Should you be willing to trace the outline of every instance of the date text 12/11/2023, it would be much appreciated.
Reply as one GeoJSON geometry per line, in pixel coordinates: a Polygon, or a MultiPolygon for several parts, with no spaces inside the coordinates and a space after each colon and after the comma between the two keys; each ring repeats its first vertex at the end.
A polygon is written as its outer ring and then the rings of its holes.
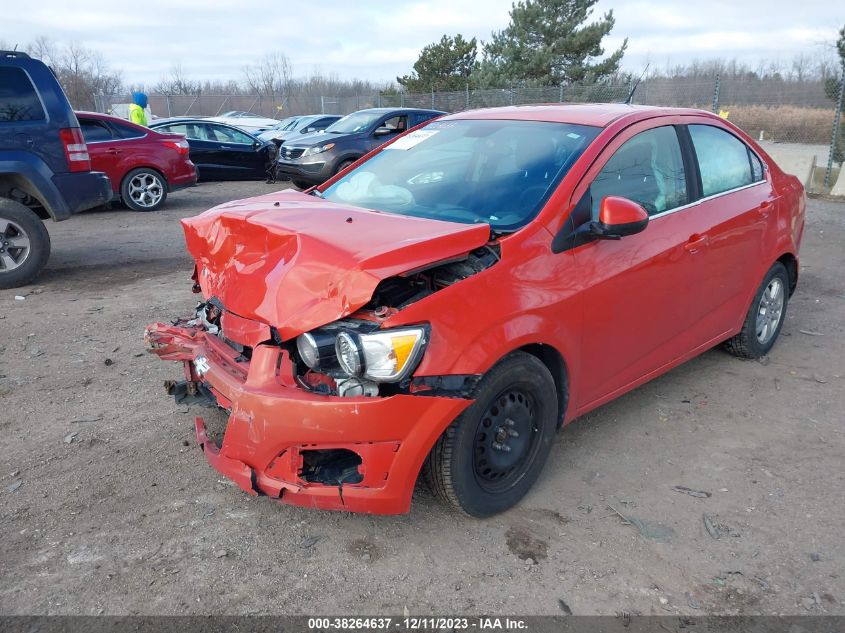
{"type": "Polygon", "coordinates": [[[308,630],[316,632],[323,631],[335,631],[386,630],[397,629],[402,631],[479,630],[497,630],[506,631],[527,630],[527,622],[521,618],[499,617],[438,617],[434,616],[420,617],[405,616],[401,618],[381,617],[317,617],[308,619],[308,630]]]}

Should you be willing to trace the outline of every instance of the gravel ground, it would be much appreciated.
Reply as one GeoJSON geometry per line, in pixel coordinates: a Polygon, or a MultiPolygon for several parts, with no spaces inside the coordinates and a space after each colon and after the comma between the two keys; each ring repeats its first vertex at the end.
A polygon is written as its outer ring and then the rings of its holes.
{"type": "Polygon", "coordinates": [[[163,394],[162,381],[179,376],[180,368],[142,353],[144,325],[189,312],[195,302],[188,279],[191,268],[177,220],[229,199],[269,192],[284,185],[208,184],[172,195],[164,211],[144,215],[121,209],[92,211],[49,227],[55,248],[47,270],[33,287],[0,292],[0,526],[0,614],[308,614],[315,613],[402,614],[562,614],[564,603],[574,614],[768,614],[845,613],[843,476],[845,381],[845,205],[811,200],[799,285],[777,346],[763,362],[739,361],[716,348],[574,423],[560,434],[542,478],[518,508],[490,520],[469,520],[446,511],[420,486],[408,516],[380,517],[297,509],[250,497],[210,469],[193,440],[192,413],[163,394]],[[674,490],[675,485],[709,493],[698,497],[674,490]]]}

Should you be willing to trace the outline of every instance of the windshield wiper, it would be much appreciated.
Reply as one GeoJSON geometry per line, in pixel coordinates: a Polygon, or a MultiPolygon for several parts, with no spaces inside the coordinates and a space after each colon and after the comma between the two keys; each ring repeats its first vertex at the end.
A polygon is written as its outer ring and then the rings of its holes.
{"type": "Polygon", "coordinates": [[[323,193],[316,189],[314,189],[308,194],[315,196],[319,198],[323,198],[323,193]]]}

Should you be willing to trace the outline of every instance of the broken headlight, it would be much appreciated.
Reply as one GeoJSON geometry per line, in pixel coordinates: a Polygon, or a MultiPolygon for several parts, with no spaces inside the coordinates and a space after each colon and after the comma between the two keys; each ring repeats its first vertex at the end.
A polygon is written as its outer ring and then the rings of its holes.
{"type": "Polygon", "coordinates": [[[377,382],[400,382],[410,374],[418,365],[427,342],[427,330],[423,327],[405,327],[395,329],[379,330],[368,333],[362,333],[344,329],[339,331],[336,336],[318,331],[302,334],[297,339],[297,347],[301,360],[312,369],[326,368],[331,364],[340,366],[340,370],[349,377],[358,377],[377,382]],[[328,339],[333,339],[333,356],[328,354],[328,339]]]}

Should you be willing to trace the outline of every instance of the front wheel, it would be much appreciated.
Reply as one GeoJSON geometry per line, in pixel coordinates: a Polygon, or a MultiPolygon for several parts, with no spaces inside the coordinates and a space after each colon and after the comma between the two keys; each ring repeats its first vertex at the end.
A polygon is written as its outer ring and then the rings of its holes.
{"type": "Polygon", "coordinates": [[[548,369],[539,359],[527,353],[516,352],[509,355],[487,373],[477,386],[473,395],[475,402],[450,425],[433,447],[425,465],[425,474],[435,495],[466,514],[476,517],[486,517],[505,511],[517,503],[528,491],[539,475],[549,454],[555,433],[558,407],[555,383],[548,369]]]}
{"type": "Polygon", "coordinates": [[[28,284],[38,275],[48,260],[51,248],[50,236],[43,223],[32,210],[13,200],[0,198],[0,289],[14,288],[28,284]]]}
{"type": "Polygon", "coordinates": [[[334,173],[337,174],[344,170],[351,165],[356,162],[357,159],[349,159],[341,162],[336,168],[334,173]]]}
{"type": "Polygon", "coordinates": [[[294,186],[301,190],[305,190],[310,188],[314,185],[304,180],[294,179],[290,180],[294,186]]]}
{"type": "Polygon", "coordinates": [[[766,355],[774,345],[784,322],[788,300],[789,288],[788,274],[783,264],[777,261],[767,273],[753,300],[739,333],[725,342],[726,349],[732,354],[740,358],[755,359],[766,355]]]}
{"type": "Polygon", "coordinates": [[[130,208],[136,211],[143,212],[155,211],[163,205],[167,197],[167,186],[164,178],[158,171],[148,168],[140,168],[130,171],[124,178],[121,185],[121,199],[130,208]]]}

